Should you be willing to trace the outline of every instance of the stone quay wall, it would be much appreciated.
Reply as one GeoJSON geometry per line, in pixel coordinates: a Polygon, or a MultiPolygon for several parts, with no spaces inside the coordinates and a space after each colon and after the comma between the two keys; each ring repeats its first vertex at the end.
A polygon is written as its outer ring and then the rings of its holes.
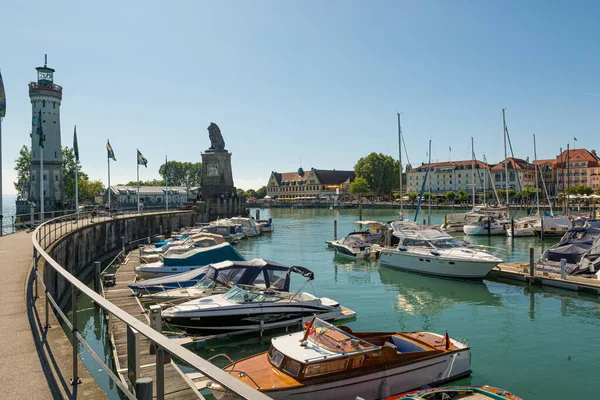
{"type": "MultiPolygon", "coordinates": [[[[49,249],[48,254],[60,265],[83,282],[93,271],[93,262],[98,261],[105,263],[118,254],[122,247],[121,237],[125,238],[126,243],[152,236],[161,233],[169,233],[185,227],[193,226],[197,220],[197,215],[195,211],[174,211],[121,217],[91,224],[72,231],[62,237],[49,249]]],[[[71,294],[69,283],[60,277],[53,268],[44,268],[44,279],[49,291],[61,307],[65,306],[71,294]]]]}
{"type": "Polygon", "coordinates": [[[245,197],[235,197],[233,198],[226,198],[222,199],[218,198],[206,198],[205,200],[196,202],[196,206],[198,214],[198,222],[207,223],[222,218],[227,218],[239,216],[248,216],[248,208],[245,197]]]}

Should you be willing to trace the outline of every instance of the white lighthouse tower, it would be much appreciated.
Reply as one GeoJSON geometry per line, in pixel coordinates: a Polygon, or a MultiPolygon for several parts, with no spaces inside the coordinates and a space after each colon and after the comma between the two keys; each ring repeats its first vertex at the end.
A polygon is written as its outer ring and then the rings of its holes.
{"type": "Polygon", "coordinates": [[[41,154],[36,124],[41,122],[45,138],[43,152],[43,198],[45,211],[50,211],[56,209],[56,203],[63,200],[63,185],[62,154],[60,124],[60,108],[62,97],[62,87],[53,83],[54,69],[47,67],[47,56],[45,56],[45,62],[43,67],[37,67],[37,82],[29,83],[29,95],[32,106],[31,180],[28,200],[35,203],[39,212],[41,207],[40,196],[40,158],[41,154]],[[41,121],[37,121],[41,113],[41,121]]]}

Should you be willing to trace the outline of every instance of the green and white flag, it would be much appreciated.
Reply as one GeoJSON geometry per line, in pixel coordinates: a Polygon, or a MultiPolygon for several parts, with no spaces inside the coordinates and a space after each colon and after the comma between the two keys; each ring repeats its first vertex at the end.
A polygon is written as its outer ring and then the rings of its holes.
{"type": "Polygon", "coordinates": [[[106,144],[107,152],[107,156],[109,159],[113,159],[115,162],[116,160],[112,146],[111,146],[109,141],[107,139],[107,146],[106,144]]]}
{"type": "Polygon", "coordinates": [[[138,165],[142,165],[146,167],[147,169],[147,160],[138,149],[137,152],[137,163],[138,165]]]}

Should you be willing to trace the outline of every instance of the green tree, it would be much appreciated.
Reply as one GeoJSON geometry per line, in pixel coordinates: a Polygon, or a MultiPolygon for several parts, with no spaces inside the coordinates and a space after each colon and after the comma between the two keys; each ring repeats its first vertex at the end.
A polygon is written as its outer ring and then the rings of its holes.
{"type": "Polygon", "coordinates": [[[418,197],[416,193],[409,193],[408,195],[409,199],[414,206],[415,201],[416,203],[417,197],[418,197]]]}
{"type": "Polygon", "coordinates": [[[516,198],[517,194],[516,190],[514,189],[509,189],[508,192],[509,198],[514,200],[516,198]]]}
{"type": "Polygon", "coordinates": [[[453,191],[447,191],[444,196],[449,202],[454,203],[455,197],[456,199],[456,193],[453,191]]]}
{"type": "Polygon", "coordinates": [[[430,193],[428,192],[424,192],[423,195],[423,199],[425,200],[429,200],[430,198],[430,193]]]}
{"type": "Polygon", "coordinates": [[[86,175],[82,176],[80,172],[79,179],[79,188],[78,186],[79,194],[79,203],[90,202],[91,204],[94,200],[96,195],[102,195],[106,191],[106,187],[104,185],[101,180],[90,181],[86,175]]]}
{"type": "Polygon", "coordinates": [[[506,198],[506,190],[504,189],[498,189],[497,192],[498,197],[502,203],[506,198]]]}
{"type": "Polygon", "coordinates": [[[350,193],[353,195],[359,195],[357,196],[363,195],[369,192],[370,190],[370,186],[365,178],[358,176],[350,185],[350,193]]]}
{"type": "Polygon", "coordinates": [[[398,161],[391,157],[383,154],[374,152],[358,160],[354,168],[357,178],[361,178],[365,179],[371,191],[378,195],[391,195],[394,189],[399,189],[399,165],[398,161]]]}
{"type": "Polygon", "coordinates": [[[462,203],[468,200],[468,195],[465,190],[460,190],[458,193],[457,197],[457,201],[462,203]]]}
{"type": "Polygon", "coordinates": [[[19,152],[19,156],[15,161],[15,166],[14,168],[17,172],[17,181],[13,183],[15,189],[17,190],[19,199],[26,199],[29,197],[30,183],[31,157],[31,151],[29,147],[25,145],[23,145],[19,152]]]}
{"type": "MultiPolygon", "coordinates": [[[[154,180],[140,181],[139,184],[141,186],[165,186],[165,184],[164,180],[152,179],[154,180]]],[[[137,186],[137,181],[130,181],[125,184],[127,186],[137,186]]],[[[170,182],[168,186],[171,186],[170,182]]],[[[175,186],[180,186],[178,185],[172,185],[175,186]]]]}
{"type": "Polygon", "coordinates": [[[256,198],[259,199],[263,199],[267,194],[267,190],[266,186],[264,186],[260,188],[256,191],[256,198]]]}
{"type": "MultiPolygon", "coordinates": [[[[194,163],[190,162],[168,161],[166,165],[167,179],[169,186],[196,187],[201,186],[202,163],[198,162],[194,163]]],[[[162,164],[159,169],[159,173],[165,180],[165,164],[162,164]]]]}
{"type": "MultiPolygon", "coordinates": [[[[77,165],[74,153],[72,148],[67,147],[63,147],[62,152],[63,185],[64,193],[67,199],[74,201],[75,199],[75,176],[77,165]]],[[[87,176],[81,169],[80,162],[79,165],[79,178],[85,177],[87,180],[87,176]]]]}

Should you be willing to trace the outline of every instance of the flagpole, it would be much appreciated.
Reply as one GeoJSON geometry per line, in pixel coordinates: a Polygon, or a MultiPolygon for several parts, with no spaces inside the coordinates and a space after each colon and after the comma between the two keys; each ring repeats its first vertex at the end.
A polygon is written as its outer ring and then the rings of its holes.
{"type": "MultiPolygon", "coordinates": [[[[43,162],[43,157],[44,157],[43,153],[44,147],[40,145],[40,223],[43,223],[44,219],[44,198],[43,187],[44,183],[43,162]]],[[[43,123],[40,119],[39,124],[43,123]]]]}
{"type": "Polygon", "coordinates": [[[79,212],[78,191],[78,172],[79,164],[78,147],[76,139],[76,128],[75,126],[74,139],[74,151],[78,151],[75,155],[76,162],[75,175],[75,196],[76,216],[76,220],[79,220],[79,212]],[[77,148],[75,148],[75,145],[77,145],[77,148]]]}
{"type": "Polygon", "coordinates": [[[108,170],[108,202],[110,206],[111,199],[111,195],[110,178],[110,157],[107,156],[108,170]]]}
{"type": "Polygon", "coordinates": [[[138,214],[140,211],[140,202],[139,187],[140,189],[139,180],[139,150],[138,148],[136,157],[137,161],[136,163],[137,165],[137,208],[138,214]]]}
{"type": "Polygon", "coordinates": [[[167,176],[168,168],[167,170],[168,159],[166,155],[165,158],[165,170],[164,168],[165,174],[165,187],[166,207],[166,211],[168,211],[168,199],[169,201],[168,192],[168,174],[167,176]]]}
{"type": "Polygon", "coordinates": [[[3,214],[2,183],[2,121],[3,119],[4,118],[0,117],[0,236],[4,235],[3,234],[3,214]]]}

